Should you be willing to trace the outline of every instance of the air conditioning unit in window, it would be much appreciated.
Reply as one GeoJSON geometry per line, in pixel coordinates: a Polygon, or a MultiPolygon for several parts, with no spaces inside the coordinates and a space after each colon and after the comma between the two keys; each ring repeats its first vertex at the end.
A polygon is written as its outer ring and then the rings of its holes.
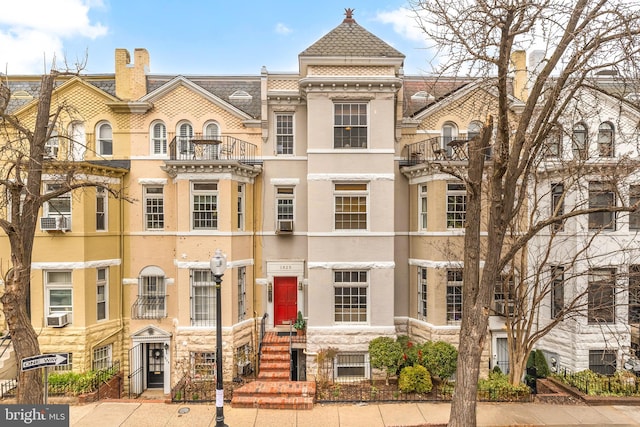
{"type": "Polygon", "coordinates": [[[508,315],[513,316],[515,310],[515,306],[513,302],[511,301],[505,303],[504,301],[496,301],[495,304],[495,309],[496,315],[502,315],[506,316],[508,312],[508,315]]]}
{"type": "Polygon", "coordinates": [[[253,372],[252,367],[250,362],[247,362],[242,364],[238,362],[238,375],[244,376],[249,375],[253,372]]]}
{"type": "Polygon", "coordinates": [[[60,313],[55,313],[51,314],[46,317],[46,327],[63,327],[69,323],[69,313],[62,312],[60,313]]]}
{"type": "Polygon", "coordinates": [[[69,218],[62,216],[57,216],[53,217],[41,217],[41,229],[45,231],[49,231],[60,230],[65,231],[71,229],[71,222],[69,218]]]}
{"type": "Polygon", "coordinates": [[[281,233],[285,234],[294,232],[293,231],[293,220],[278,220],[277,225],[277,233],[281,233]]]}

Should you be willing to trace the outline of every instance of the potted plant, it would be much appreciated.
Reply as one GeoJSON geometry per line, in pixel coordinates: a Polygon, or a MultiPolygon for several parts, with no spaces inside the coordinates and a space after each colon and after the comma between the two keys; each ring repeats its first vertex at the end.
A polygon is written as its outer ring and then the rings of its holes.
{"type": "Polygon", "coordinates": [[[304,334],[306,327],[306,321],[303,316],[301,312],[302,311],[298,311],[297,318],[293,326],[296,330],[298,335],[300,335],[304,334]]]}

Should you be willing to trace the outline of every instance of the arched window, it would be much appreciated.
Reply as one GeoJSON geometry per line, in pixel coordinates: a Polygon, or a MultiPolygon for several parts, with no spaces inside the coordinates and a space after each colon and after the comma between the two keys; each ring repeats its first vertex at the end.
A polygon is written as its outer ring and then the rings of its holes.
{"type": "Polygon", "coordinates": [[[477,136],[479,136],[482,128],[482,124],[478,121],[473,121],[469,123],[467,131],[467,139],[471,140],[477,136]]]}
{"type": "Polygon", "coordinates": [[[215,122],[209,122],[205,124],[204,133],[206,137],[207,141],[208,140],[218,139],[220,136],[220,129],[219,125],[215,122]]]}
{"type": "Polygon", "coordinates": [[[559,126],[555,125],[549,132],[545,141],[545,147],[544,156],[550,158],[558,158],[562,156],[562,131],[559,126]]]}
{"type": "Polygon", "coordinates": [[[573,141],[573,155],[575,159],[579,159],[583,160],[587,159],[588,155],[588,133],[586,125],[583,123],[578,123],[574,125],[572,137],[573,141]]]}
{"type": "Polygon", "coordinates": [[[189,153],[193,153],[194,149],[192,141],[193,137],[193,127],[189,122],[185,122],[178,125],[178,144],[179,150],[181,154],[189,153]]]}
{"type": "Polygon", "coordinates": [[[152,124],[151,130],[151,134],[152,154],[157,155],[163,155],[167,153],[167,138],[166,127],[163,122],[156,122],[152,124]]]}
{"type": "Polygon", "coordinates": [[[166,307],[165,303],[166,297],[166,287],[165,274],[163,270],[156,266],[147,266],[141,270],[138,280],[138,297],[134,305],[132,316],[141,319],[157,319],[166,317],[166,307]]]}
{"type": "Polygon", "coordinates": [[[111,125],[107,122],[102,122],[98,124],[96,131],[97,136],[96,147],[99,155],[104,155],[109,156],[113,155],[113,148],[112,129],[111,125]]]}
{"type": "Polygon", "coordinates": [[[598,140],[598,150],[600,157],[614,157],[614,129],[613,125],[609,122],[604,122],[599,125],[598,140]]]}
{"type": "Polygon", "coordinates": [[[453,154],[453,149],[448,144],[455,139],[458,135],[458,129],[457,125],[453,122],[448,121],[443,124],[442,129],[442,141],[443,147],[446,151],[448,158],[451,158],[453,154]]]}

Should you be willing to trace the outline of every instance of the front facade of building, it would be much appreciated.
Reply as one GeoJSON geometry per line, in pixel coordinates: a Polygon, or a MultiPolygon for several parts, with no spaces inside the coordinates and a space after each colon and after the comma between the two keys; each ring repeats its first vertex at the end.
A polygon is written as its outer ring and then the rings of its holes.
{"type": "MultiPolygon", "coordinates": [[[[55,92],[54,102],[69,102],[78,112],[60,125],[60,138],[50,144],[50,163],[72,161],[83,165],[87,176],[127,198],[119,200],[101,186],[84,189],[44,207],[35,246],[30,306],[32,323],[40,332],[42,352],[72,352],[74,370],[97,369],[119,359],[129,379],[129,391],[137,394],[150,387],[168,390],[189,372],[205,378],[214,374],[216,328],[222,327],[225,379],[248,372],[256,367],[261,330],[288,328],[300,312],[307,320],[306,343],[294,353],[300,377],[312,378],[317,352],[330,347],[338,349],[336,364],[349,363],[350,372],[368,376],[368,341],[379,336],[409,335],[417,340],[443,340],[456,344],[462,307],[465,186],[433,165],[443,161],[461,169],[469,160],[464,143],[478,134],[495,98],[473,80],[433,79],[403,75],[403,55],[347,17],[342,23],[299,55],[299,73],[271,73],[265,68],[256,76],[168,76],[149,73],[149,53],[137,48],[132,59],[126,50],[116,49],[116,75],[84,76],[61,81],[55,92]],[[216,325],[215,284],[208,264],[217,248],[226,254],[228,263],[222,286],[222,325],[216,325]]],[[[14,114],[26,117],[33,113],[38,81],[18,76],[9,78],[14,114]]],[[[497,317],[492,321],[490,346],[486,347],[484,368],[509,366],[504,351],[504,324],[497,317]]],[[[564,357],[584,369],[583,346],[564,357]]],[[[550,354],[560,344],[553,334],[545,343],[550,354]]],[[[510,98],[511,114],[518,115],[522,100],[510,98]]],[[[630,334],[620,329],[622,348],[630,347],[630,334]]],[[[9,246],[3,237],[0,258],[8,260],[9,246]]],[[[46,176],[44,186],[55,186],[56,175],[46,176]]],[[[565,332],[575,337],[582,332],[576,327],[565,332]]]]}

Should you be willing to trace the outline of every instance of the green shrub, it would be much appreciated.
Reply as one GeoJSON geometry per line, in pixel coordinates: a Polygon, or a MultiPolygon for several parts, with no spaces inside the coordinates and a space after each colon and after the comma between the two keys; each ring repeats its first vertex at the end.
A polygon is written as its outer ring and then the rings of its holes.
{"type": "Polygon", "coordinates": [[[536,378],[546,378],[550,373],[549,367],[543,352],[540,350],[533,350],[529,355],[527,361],[527,368],[536,367],[536,378]]]}
{"type": "Polygon", "coordinates": [[[408,393],[412,392],[423,393],[427,393],[431,391],[432,387],[432,383],[430,375],[426,368],[420,365],[413,366],[409,366],[402,369],[398,382],[399,388],[402,392],[408,393]]]}
{"type": "Polygon", "coordinates": [[[422,352],[421,347],[410,340],[408,336],[400,335],[396,340],[401,346],[403,352],[402,357],[398,371],[399,373],[402,368],[409,366],[413,366],[417,364],[423,365],[423,356],[422,352]]]}
{"type": "Polygon", "coordinates": [[[440,380],[445,380],[455,373],[457,365],[458,350],[452,345],[443,341],[428,341],[420,346],[421,354],[422,364],[432,375],[440,380]]]}
{"type": "Polygon", "coordinates": [[[490,372],[488,379],[480,379],[478,383],[478,394],[481,399],[504,401],[520,400],[522,398],[529,395],[530,391],[529,387],[525,384],[521,383],[515,386],[510,383],[507,375],[497,372],[490,372]]]}
{"type": "Polygon", "coordinates": [[[396,374],[401,364],[403,352],[401,344],[389,337],[379,337],[372,340],[369,344],[370,363],[373,368],[385,370],[387,383],[390,376],[396,374]]]}

